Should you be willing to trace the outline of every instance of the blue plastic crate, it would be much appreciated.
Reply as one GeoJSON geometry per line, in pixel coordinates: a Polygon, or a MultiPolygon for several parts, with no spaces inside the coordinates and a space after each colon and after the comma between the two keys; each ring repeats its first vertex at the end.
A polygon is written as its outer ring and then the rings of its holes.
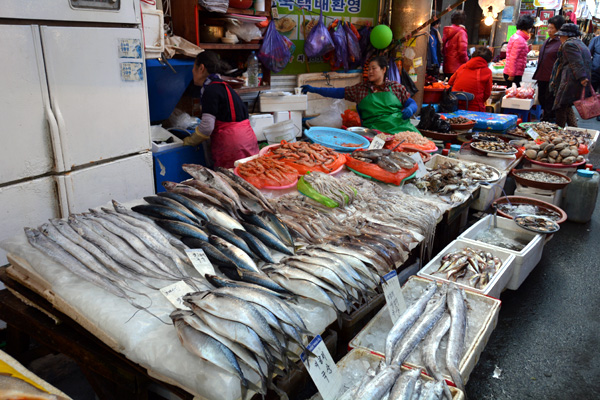
{"type": "Polygon", "coordinates": [[[446,113],[440,114],[449,118],[461,116],[475,121],[476,123],[473,129],[485,131],[485,130],[492,131],[505,131],[516,126],[518,117],[517,115],[507,114],[498,114],[483,112],[479,112],[463,110],[459,110],[452,113],[446,113]]]}
{"type": "Polygon", "coordinates": [[[153,153],[154,174],[156,193],[165,191],[162,182],[167,181],[180,182],[192,177],[182,169],[182,165],[189,163],[206,165],[203,147],[199,146],[195,147],[191,146],[183,146],[163,151],[159,153],[153,153]]]}
{"type": "Polygon", "coordinates": [[[173,59],[169,60],[169,64],[175,69],[176,73],[167,65],[163,65],[157,59],[146,60],[149,105],[150,117],[151,122],[158,123],[168,119],[183,94],[192,80],[193,76],[192,71],[195,60],[183,60],[173,59]]]}

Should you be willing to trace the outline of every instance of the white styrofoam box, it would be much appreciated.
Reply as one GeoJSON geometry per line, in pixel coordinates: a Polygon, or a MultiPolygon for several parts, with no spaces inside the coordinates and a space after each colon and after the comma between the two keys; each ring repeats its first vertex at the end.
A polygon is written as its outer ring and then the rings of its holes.
{"type": "Polygon", "coordinates": [[[496,298],[498,298],[512,276],[515,256],[507,251],[498,249],[491,249],[486,243],[465,241],[459,238],[453,241],[447,246],[434,258],[424,267],[418,272],[418,276],[420,276],[450,284],[452,281],[446,279],[444,275],[433,275],[440,267],[442,263],[441,259],[446,254],[461,250],[468,247],[478,251],[489,251],[494,256],[498,257],[502,262],[502,267],[493,276],[487,285],[481,290],[465,284],[455,282],[455,284],[467,290],[471,290],[478,293],[496,298]]]}
{"type": "Polygon", "coordinates": [[[300,137],[302,134],[302,112],[298,111],[287,111],[289,112],[281,111],[273,112],[274,123],[281,122],[287,120],[291,120],[296,128],[296,137],[300,137]]]}
{"type": "Polygon", "coordinates": [[[170,149],[183,146],[183,141],[177,137],[171,134],[168,130],[164,129],[161,125],[153,125],[151,127],[152,153],[158,153],[170,149]],[[155,143],[155,141],[163,141],[169,139],[169,137],[173,139],[172,143],[155,143]]]}
{"type": "MultiPolygon", "coordinates": [[[[15,235],[25,227],[36,227],[49,219],[60,217],[60,210],[54,181],[50,176],[36,179],[2,187],[0,189],[0,214],[2,222],[2,228],[0,231],[0,242],[15,235]]],[[[0,265],[7,264],[6,252],[0,248],[0,265]]]]}
{"type": "Polygon", "coordinates": [[[502,100],[502,107],[505,108],[510,108],[522,110],[530,110],[533,105],[533,103],[534,99],[526,99],[512,98],[508,98],[505,96],[502,100]]]}
{"type": "Polygon", "coordinates": [[[507,177],[507,173],[502,171],[501,179],[493,183],[489,184],[480,184],[480,193],[478,198],[472,203],[470,207],[474,209],[479,211],[483,211],[487,209],[494,200],[501,196],[507,177]]]}
{"type": "Polygon", "coordinates": [[[488,215],[473,225],[459,236],[459,239],[470,242],[480,244],[484,244],[494,250],[501,250],[514,255],[515,259],[513,263],[513,271],[511,279],[507,283],[506,288],[516,291],[525,279],[541,259],[544,245],[544,235],[534,233],[526,230],[516,225],[512,219],[496,216],[496,227],[504,230],[506,234],[515,239],[521,240],[528,243],[522,250],[518,251],[503,248],[475,240],[481,232],[485,231],[493,225],[493,215],[488,215]]]}
{"type": "Polygon", "coordinates": [[[148,151],[143,153],[88,167],[60,175],[54,176],[59,188],[59,192],[62,216],[65,217],[72,213],[86,212],[88,209],[109,203],[113,198],[123,203],[155,193],[154,185],[152,153],[148,151]]]}
{"type": "Polygon", "coordinates": [[[164,50],[164,19],[162,11],[154,9],[149,9],[147,10],[142,10],[144,40],[144,44],[146,52],[146,58],[158,58],[164,50]]]}
{"type": "MultiPolygon", "coordinates": [[[[467,311],[467,318],[475,322],[468,324],[465,342],[465,352],[459,364],[459,370],[465,385],[474,368],[497,323],[501,301],[466,289],[467,311]],[[483,303],[479,309],[482,314],[478,318],[474,318],[475,303],[483,303]],[[485,306],[485,312],[480,310],[485,306]]],[[[349,343],[349,349],[360,348],[366,349],[383,357],[384,351],[369,348],[368,344],[380,349],[385,349],[385,336],[382,343],[373,344],[368,342],[370,333],[383,330],[390,330],[393,325],[386,305],[349,343]]],[[[412,276],[402,288],[403,293],[409,293],[416,288],[424,290],[431,280],[417,276],[412,276]]],[[[403,364],[412,368],[425,367],[422,365],[416,365],[406,362],[403,364]]],[[[445,379],[452,382],[452,378],[448,375],[444,375],[445,379]]],[[[438,356],[442,356],[446,352],[438,352],[438,356]]],[[[419,347],[412,351],[414,353],[419,351],[419,347]]],[[[436,280],[438,287],[443,284],[436,280]]]]}
{"type": "Polygon", "coordinates": [[[264,128],[268,127],[274,124],[274,116],[271,114],[251,114],[249,117],[250,124],[257,138],[257,141],[265,141],[266,138],[263,132],[264,128]]]}
{"type": "MultiPolygon", "coordinates": [[[[368,362],[369,367],[365,369],[360,369],[362,365],[358,366],[361,373],[366,373],[369,368],[376,370],[383,358],[380,356],[362,348],[356,348],[349,352],[336,364],[340,373],[342,376],[342,389],[344,389],[350,384],[355,383],[349,380],[358,372],[350,369],[351,368],[357,368],[357,364],[353,362],[358,360],[368,362]]],[[[449,389],[452,396],[452,400],[460,400],[464,399],[464,395],[461,390],[453,386],[449,386],[449,389]]],[[[423,382],[434,381],[434,378],[431,377],[422,372],[420,377],[423,382]]],[[[309,400],[322,400],[322,396],[318,393],[309,400]]],[[[407,372],[409,369],[405,367],[402,367],[402,373],[407,372]]]]}
{"type": "Polygon", "coordinates": [[[263,112],[288,111],[303,111],[307,109],[307,95],[297,95],[286,92],[264,92],[259,96],[260,106],[260,111],[263,112]]]}
{"type": "Polygon", "coordinates": [[[600,131],[599,130],[589,129],[574,127],[566,127],[565,130],[567,131],[586,132],[590,134],[591,136],[590,144],[588,146],[590,153],[595,149],[598,139],[600,135],[600,131]]]}
{"type": "Polygon", "coordinates": [[[535,188],[525,187],[517,183],[517,187],[514,193],[515,196],[520,196],[533,198],[544,201],[548,203],[553,204],[559,207],[561,203],[563,190],[552,191],[537,189],[535,188]]]}
{"type": "MultiPolygon", "coordinates": [[[[355,85],[361,82],[363,78],[362,73],[346,73],[328,72],[320,73],[307,73],[297,75],[297,81],[296,88],[305,85],[310,85],[316,87],[320,87],[341,88],[355,85]]],[[[328,98],[315,93],[308,93],[308,104],[307,109],[304,113],[304,117],[315,117],[328,110],[332,107],[336,99],[328,98]]],[[[355,109],[357,104],[344,100],[346,104],[346,109],[355,109]]]]}

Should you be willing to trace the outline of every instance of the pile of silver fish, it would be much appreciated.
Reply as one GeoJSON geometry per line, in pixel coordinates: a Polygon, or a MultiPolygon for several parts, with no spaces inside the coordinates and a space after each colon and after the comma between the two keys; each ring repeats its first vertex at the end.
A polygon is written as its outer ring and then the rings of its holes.
{"type": "Polygon", "coordinates": [[[514,173],[520,177],[531,181],[547,183],[556,183],[560,184],[568,182],[568,180],[566,177],[549,173],[542,171],[515,171],[514,173]]]}
{"type": "Polygon", "coordinates": [[[268,388],[276,389],[272,384],[272,376],[283,375],[293,367],[297,354],[290,352],[292,344],[305,351],[306,335],[315,335],[308,331],[304,322],[297,312],[283,300],[266,289],[247,287],[232,287],[224,286],[213,290],[188,294],[183,298],[185,303],[191,310],[176,310],[170,314],[182,345],[190,352],[231,374],[239,377],[242,391],[242,398],[246,398],[246,391],[250,390],[265,395],[268,388]]]}
{"type": "Polygon", "coordinates": [[[356,151],[350,155],[354,158],[360,161],[368,163],[372,163],[389,172],[396,173],[403,169],[412,169],[415,163],[410,157],[400,152],[396,152],[389,149],[378,149],[374,150],[356,151]]]}
{"type": "Polygon", "coordinates": [[[449,388],[444,380],[430,381],[422,379],[421,368],[412,369],[407,371],[402,371],[399,365],[394,365],[388,366],[384,364],[378,366],[377,370],[370,369],[364,376],[363,379],[359,380],[350,388],[339,397],[338,400],[370,399],[407,400],[433,400],[452,399],[449,388]]]}
{"type": "MultiPolygon", "coordinates": [[[[439,291],[436,284],[432,282],[425,290],[420,298],[408,308],[396,322],[386,338],[385,349],[386,364],[391,367],[401,365],[423,340],[421,348],[421,357],[429,375],[438,381],[445,381],[437,363],[437,354],[442,338],[448,333],[448,342],[446,351],[445,364],[455,385],[464,392],[464,386],[459,367],[460,362],[464,354],[464,348],[467,323],[467,309],[464,291],[453,286],[449,287],[443,285],[439,291]]],[[[447,399],[451,398],[448,388],[444,388],[447,399]]]]}
{"type": "Polygon", "coordinates": [[[502,260],[488,252],[482,251],[478,251],[467,246],[466,248],[446,254],[442,257],[440,268],[433,275],[443,275],[445,279],[473,287],[479,289],[484,289],[503,265],[502,260]]]}
{"type": "Polygon", "coordinates": [[[342,207],[353,203],[356,196],[356,190],[342,181],[328,174],[321,172],[315,171],[308,174],[304,175],[304,180],[312,186],[312,188],[322,195],[330,198],[338,203],[342,207]]]}

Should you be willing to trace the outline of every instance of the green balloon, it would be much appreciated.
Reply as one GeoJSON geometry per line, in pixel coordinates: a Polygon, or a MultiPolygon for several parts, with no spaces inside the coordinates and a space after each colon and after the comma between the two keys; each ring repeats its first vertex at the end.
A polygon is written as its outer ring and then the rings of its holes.
{"type": "Polygon", "coordinates": [[[370,37],[370,41],[373,46],[378,49],[383,49],[387,47],[391,44],[393,37],[392,31],[389,26],[385,25],[377,25],[371,32],[370,37]]]}

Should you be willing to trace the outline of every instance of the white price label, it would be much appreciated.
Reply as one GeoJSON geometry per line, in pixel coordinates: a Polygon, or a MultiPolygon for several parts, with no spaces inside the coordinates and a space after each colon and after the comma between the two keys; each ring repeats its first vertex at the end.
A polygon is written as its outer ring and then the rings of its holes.
{"type": "Polygon", "coordinates": [[[534,140],[536,140],[539,136],[539,134],[534,129],[530,128],[525,132],[534,140]]]}
{"type": "Polygon", "coordinates": [[[303,352],[300,356],[312,379],[324,400],[334,400],[337,396],[342,384],[342,377],[325,344],[320,335],[317,335],[306,348],[312,353],[303,352]]]}
{"type": "Polygon", "coordinates": [[[407,308],[400,285],[396,271],[394,270],[384,276],[382,280],[382,286],[390,314],[393,324],[397,321],[407,308]]]}
{"type": "Polygon", "coordinates": [[[192,263],[195,269],[199,272],[203,278],[206,274],[215,275],[215,270],[205,253],[202,249],[186,249],[185,251],[189,259],[192,263]]]}
{"type": "Polygon", "coordinates": [[[418,167],[418,169],[415,176],[416,178],[420,178],[426,175],[427,173],[427,169],[420,154],[421,153],[416,153],[409,156],[412,159],[417,163],[418,167]]]}
{"type": "Polygon", "coordinates": [[[378,135],[374,137],[370,144],[368,149],[370,150],[375,149],[382,149],[385,144],[385,140],[384,140],[378,135]]]}
{"type": "Polygon", "coordinates": [[[160,289],[161,292],[176,308],[189,310],[190,308],[183,303],[182,297],[189,293],[193,293],[195,291],[188,284],[183,281],[180,281],[160,289]]]}

